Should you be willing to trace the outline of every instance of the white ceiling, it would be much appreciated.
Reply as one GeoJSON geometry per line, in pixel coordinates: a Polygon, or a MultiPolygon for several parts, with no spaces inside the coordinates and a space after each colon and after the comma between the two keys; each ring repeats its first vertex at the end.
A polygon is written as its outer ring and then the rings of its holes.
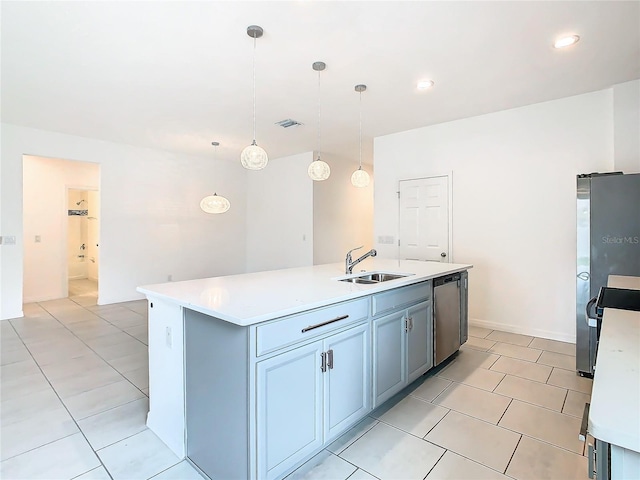
{"type": "Polygon", "coordinates": [[[328,67],[322,74],[322,151],[358,160],[358,96],[353,86],[364,82],[369,88],[362,96],[364,160],[371,160],[372,137],[597,90],[640,77],[640,2],[587,1],[497,2],[312,1],[92,2],[31,1],[1,1],[1,97],[3,122],[145,147],[199,155],[212,155],[211,140],[220,141],[217,159],[237,160],[241,149],[252,141],[252,68],[253,40],[246,33],[247,25],[258,24],[266,31],[256,46],[257,103],[257,142],[274,158],[316,149],[318,78],[311,66],[314,61],[325,61],[328,67]],[[581,42],[564,50],[552,49],[552,41],[563,32],[580,34],[581,42]],[[428,91],[416,91],[416,81],[423,78],[433,78],[436,87],[428,91]],[[290,117],[306,125],[285,130],[273,123],[290,117]]]}

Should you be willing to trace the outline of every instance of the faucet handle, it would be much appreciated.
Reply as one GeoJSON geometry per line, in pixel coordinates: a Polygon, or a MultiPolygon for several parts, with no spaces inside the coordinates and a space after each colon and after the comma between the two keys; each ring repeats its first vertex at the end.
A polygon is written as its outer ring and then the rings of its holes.
{"type": "Polygon", "coordinates": [[[364,247],[364,245],[362,245],[358,247],[352,249],[347,252],[347,256],[350,256],[351,252],[355,251],[356,250],[360,249],[364,247]]]}

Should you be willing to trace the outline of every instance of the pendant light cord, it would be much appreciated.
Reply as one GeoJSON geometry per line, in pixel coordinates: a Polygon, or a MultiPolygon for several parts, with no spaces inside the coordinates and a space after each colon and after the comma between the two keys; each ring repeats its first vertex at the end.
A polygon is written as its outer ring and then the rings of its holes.
{"type": "Polygon", "coordinates": [[[256,67],[255,63],[256,51],[256,36],[253,37],[254,42],[253,55],[253,143],[256,144],[256,67]]]}
{"type": "Polygon", "coordinates": [[[360,90],[359,95],[359,169],[363,168],[362,167],[362,110],[361,103],[362,97],[362,93],[360,90]]]}
{"type": "Polygon", "coordinates": [[[318,159],[320,158],[321,144],[321,135],[320,131],[321,125],[321,104],[320,100],[321,96],[320,91],[321,91],[320,78],[321,71],[319,69],[318,74],[318,119],[317,142],[317,151],[318,149],[317,155],[318,159]]]}

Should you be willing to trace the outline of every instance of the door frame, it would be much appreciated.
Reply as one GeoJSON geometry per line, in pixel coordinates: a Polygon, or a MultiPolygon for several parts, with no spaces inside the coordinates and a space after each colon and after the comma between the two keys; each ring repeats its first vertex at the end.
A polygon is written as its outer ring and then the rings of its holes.
{"type": "Polygon", "coordinates": [[[437,174],[430,174],[417,177],[405,178],[398,180],[397,189],[398,208],[397,225],[397,235],[398,241],[396,245],[397,251],[397,258],[400,259],[400,246],[399,242],[401,241],[400,230],[400,198],[401,182],[417,180],[421,180],[439,177],[447,177],[448,201],[448,263],[453,263],[453,215],[453,197],[452,193],[453,181],[453,171],[448,171],[448,172],[437,174]]]}
{"type": "MultiPolygon", "coordinates": [[[[83,185],[65,184],[64,206],[63,229],[62,254],[63,263],[62,268],[62,277],[64,298],[69,298],[69,262],[67,256],[69,229],[68,219],[69,201],[69,190],[97,191],[100,196],[100,188],[83,185]]],[[[100,265],[98,262],[98,296],[96,302],[98,305],[99,297],[100,273],[100,265]]],[[[100,222],[100,215],[96,221],[100,222]]]]}

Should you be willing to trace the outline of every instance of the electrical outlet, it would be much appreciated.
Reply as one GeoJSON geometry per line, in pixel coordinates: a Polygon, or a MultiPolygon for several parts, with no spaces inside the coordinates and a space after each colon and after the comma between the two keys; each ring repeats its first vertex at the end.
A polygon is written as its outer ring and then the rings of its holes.
{"type": "Polygon", "coordinates": [[[378,237],[378,244],[389,245],[393,245],[394,243],[394,236],[382,235],[378,237]]]}
{"type": "Polygon", "coordinates": [[[172,281],[172,274],[169,274],[167,277],[167,281],[170,282],[172,281]]]}
{"type": "Polygon", "coordinates": [[[14,236],[0,236],[0,244],[7,245],[15,245],[16,243],[16,237],[14,236]]]}
{"type": "Polygon", "coordinates": [[[36,235],[35,238],[35,243],[41,243],[41,237],[40,235],[36,235]]]}
{"type": "Polygon", "coordinates": [[[172,348],[172,334],[171,327],[167,326],[166,329],[166,346],[170,348],[172,348]]]}

